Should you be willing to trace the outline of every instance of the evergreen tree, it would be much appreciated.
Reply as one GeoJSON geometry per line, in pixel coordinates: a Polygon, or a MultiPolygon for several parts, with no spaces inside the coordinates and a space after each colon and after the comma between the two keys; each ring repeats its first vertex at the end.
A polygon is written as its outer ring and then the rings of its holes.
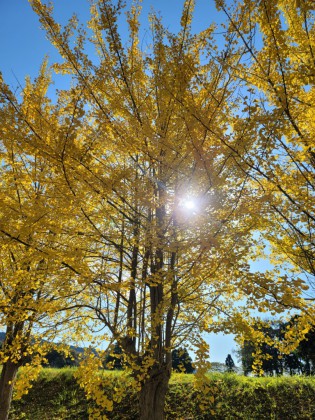
{"type": "Polygon", "coordinates": [[[227,372],[231,372],[230,373],[234,371],[235,369],[235,364],[231,355],[229,354],[228,354],[225,361],[226,368],[227,372]]]}
{"type": "Polygon", "coordinates": [[[107,369],[116,369],[120,370],[123,369],[123,363],[122,356],[123,354],[121,346],[116,342],[113,347],[107,354],[104,361],[104,368],[107,369]]]}
{"type": "Polygon", "coordinates": [[[172,352],[172,369],[178,372],[193,373],[194,369],[192,364],[192,360],[186,348],[177,348],[179,349],[174,349],[172,352]]]}

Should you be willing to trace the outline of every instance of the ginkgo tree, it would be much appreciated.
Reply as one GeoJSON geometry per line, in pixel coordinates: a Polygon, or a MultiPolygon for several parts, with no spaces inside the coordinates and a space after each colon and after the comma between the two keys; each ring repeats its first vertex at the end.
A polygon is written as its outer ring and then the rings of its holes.
{"type": "MultiPolygon", "coordinates": [[[[163,419],[166,393],[171,372],[171,356],[173,348],[190,344],[195,350],[197,372],[194,379],[204,394],[199,394],[201,408],[214,399],[205,376],[208,348],[202,337],[203,332],[232,332],[247,339],[264,341],[263,329],[252,328],[252,309],[279,314],[285,309],[299,309],[306,315],[299,317],[300,329],[291,328],[283,341],[289,350],[305,335],[312,321],[312,304],[303,298],[304,281],[274,272],[252,273],[248,261],[261,253],[253,232],[260,231],[286,255],[295,255],[297,244],[312,257],[312,151],[310,141],[312,122],[304,123],[300,113],[310,112],[311,92],[300,75],[298,54],[313,54],[305,39],[298,48],[299,25],[281,29],[282,15],[290,12],[281,1],[244,2],[231,14],[222,1],[217,3],[226,13],[229,21],[222,48],[216,47],[214,25],[196,35],[191,32],[194,1],[184,1],[178,34],[170,33],[154,13],[150,17],[151,44],[143,51],[140,47],[140,7],[136,2],[126,13],[130,37],[125,42],[119,34],[118,22],[124,5],[120,1],[96,0],[91,3],[91,18],[85,29],[74,16],[64,28],[55,21],[52,7],[39,0],[31,0],[31,4],[52,43],[60,53],[63,62],[54,65],[54,70],[72,78],[71,87],[57,93],[53,103],[46,94],[51,77],[44,64],[35,83],[27,81],[20,101],[1,80],[1,256],[1,323],[7,327],[6,343],[1,354],[3,365],[0,390],[3,394],[2,418],[6,419],[15,375],[24,355],[39,352],[35,331],[50,337],[56,326],[65,321],[78,338],[86,319],[91,330],[104,330],[97,339],[118,344],[139,393],[140,419],[163,419]],[[261,51],[254,47],[254,22],[258,22],[262,39],[261,51]],[[282,49],[284,33],[295,40],[282,49]],[[80,314],[82,321],[75,325],[71,321],[80,314]],[[285,220],[284,229],[279,227],[279,220],[285,220]]],[[[117,388],[112,396],[105,395],[98,369],[103,361],[92,351],[82,361],[76,375],[89,396],[96,401],[91,417],[98,417],[120,400],[122,389],[117,388]]],[[[300,22],[305,11],[308,24],[303,31],[311,37],[312,14],[305,1],[296,5],[295,22],[300,22]]]]}
{"type": "Polygon", "coordinates": [[[314,121],[313,117],[314,101],[314,3],[307,0],[289,2],[278,0],[270,0],[235,2],[216,0],[217,8],[225,13],[227,20],[227,30],[233,38],[236,45],[243,49],[243,58],[239,66],[229,69],[245,83],[242,87],[242,101],[235,110],[231,123],[232,139],[230,145],[236,164],[242,166],[252,180],[258,196],[264,197],[258,231],[269,247],[268,256],[279,269],[287,271],[287,277],[283,285],[288,291],[280,297],[273,283],[264,284],[265,289],[272,290],[271,297],[285,308],[294,307],[302,314],[297,325],[289,326],[283,348],[287,351],[292,350],[314,324],[314,167],[314,121]],[[297,300],[291,292],[293,284],[304,291],[302,300],[296,294],[297,300]]]}
{"type": "MultiPolygon", "coordinates": [[[[257,182],[257,190],[266,197],[266,211],[262,217],[260,230],[269,242],[276,256],[282,261],[288,260],[296,272],[306,274],[309,285],[313,287],[314,265],[314,224],[315,220],[314,173],[314,66],[315,16],[313,2],[306,0],[288,2],[277,0],[250,1],[243,3],[235,3],[234,10],[228,9],[226,3],[219,0],[216,5],[225,12],[228,19],[230,33],[234,33],[238,44],[242,45],[247,58],[240,67],[239,77],[246,78],[247,89],[244,89],[244,103],[240,113],[236,115],[232,125],[236,139],[243,139],[237,144],[238,162],[245,164],[257,182]],[[251,150],[247,144],[254,146],[251,150]]],[[[303,301],[301,309],[307,309],[309,315],[309,323],[313,323],[313,309],[303,301]]],[[[314,299],[312,289],[305,299],[314,299]]]]}
{"type": "Polygon", "coordinates": [[[18,397],[24,393],[37,375],[49,343],[58,338],[58,334],[66,321],[69,328],[78,315],[78,309],[66,310],[71,301],[82,289],[78,280],[78,274],[83,275],[83,262],[87,251],[81,252],[77,243],[78,237],[70,230],[74,222],[71,203],[62,192],[62,184],[58,183],[56,156],[50,155],[49,146],[42,150],[47,156],[37,153],[36,142],[49,144],[50,135],[57,136],[58,131],[63,135],[62,127],[55,125],[57,110],[54,118],[52,105],[46,96],[47,89],[51,81],[47,69],[47,63],[44,63],[37,79],[33,82],[27,80],[22,93],[22,99],[18,100],[1,79],[0,134],[1,179],[0,212],[0,321],[1,329],[5,329],[5,338],[0,351],[0,362],[2,366],[0,381],[0,419],[7,420],[14,386],[18,397]],[[23,364],[23,371],[16,383],[16,374],[23,364]],[[79,262],[75,262],[75,254],[79,262]]]}
{"type": "MultiPolygon", "coordinates": [[[[59,154],[64,184],[78,209],[75,218],[79,225],[83,243],[91,252],[89,260],[94,279],[82,280],[89,294],[89,303],[79,301],[72,306],[89,308],[94,314],[96,324],[105,329],[104,339],[118,342],[138,387],[140,419],[162,419],[171,368],[171,350],[186,341],[196,348],[197,382],[201,380],[207,348],[202,338],[202,332],[219,331],[245,333],[263,339],[249,324],[252,309],[282,311],[284,300],[289,307],[301,305],[302,281],[289,282],[285,277],[250,272],[248,260],[256,252],[252,232],[261,226],[261,212],[265,210],[266,197],[254,187],[252,173],[254,163],[243,152],[254,155],[257,147],[256,137],[233,137],[231,130],[237,131],[236,110],[240,107],[242,82],[236,69],[243,68],[245,48],[235,46],[233,31],[227,33],[223,52],[216,48],[212,26],[197,35],[190,32],[194,1],[184,1],[179,33],[173,34],[164,28],[160,19],[153,13],[150,18],[151,44],[147,51],[141,51],[139,43],[139,5],[134,4],[127,14],[129,37],[125,47],[118,31],[118,18],[123,6],[121,2],[93,1],[91,7],[91,16],[87,30],[79,26],[74,16],[64,29],[54,20],[52,7],[38,0],[30,2],[50,40],[60,52],[63,62],[54,66],[56,71],[72,76],[74,84],[60,96],[64,102],[64,122],[69,124],[71,135],[50,140],[49,147],[59,154]],[[96,50],[96,58],[86,54],[91,46],[96,50]],[[71,109],[71,119],[67,114],[67,106],[71,109]]],[[[77,374],[83,386],[98,405],[112,409],[112,400],[102,394],[100,377],[96,376],[94,386],[90,375],[100,364],[93,353],[83,363],[77,374]]],[[[202,382],[204,392],[211,392],[208,384],[202,382]]]]}

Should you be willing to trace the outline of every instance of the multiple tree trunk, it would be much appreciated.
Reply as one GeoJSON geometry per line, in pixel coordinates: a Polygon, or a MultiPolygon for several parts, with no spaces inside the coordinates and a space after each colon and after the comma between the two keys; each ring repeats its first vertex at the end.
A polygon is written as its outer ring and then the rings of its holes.
{"type": "Polygon", "coordinates": [[[149,377],[141,384],[141,388],[139,398],[139,404],[140,420],[163,420],[165,417],[164,413],[165,407],[165,400],[166,394],[168,390],[168,386],[170,377],[170,368],[164,365],[163,367],[158,366],[151,369],[149,373],[149,377]]]}
{"type": "MultiPolygon", "coordinates": [[[[93,310],[102,324],[121,345],[130,364],[137,358],[139,366],[134,368],[134,376],[140,375],[140,420],[162,420],[171,367],[170,352],[180,334],[180,341],[189,338],[190,328],[207,330],[219,312],[233,318],[230,302],[243,297],[266,311],[295,305],[301,289],[299,283],[291,295],[285,279],[274,284],[260,274],[246,278],[248,271],[247,258],[251,251],[252,230],[266,229],[270,235],[274,226],[268,219],[272,212],[303,241],[301,245],[308,257],[308,264],[314,260],[313,247],[314,218],[311,204],[314,186],[312,175],[314,167],[300,160],[300,152],[307,145],[298,124],[298,110],[302,102],[289,97],[286,54],[282,59],[273,23],[281,27],[274,1],[248,1],[237,9],[239,15],[230,15],[220,0],[216,2],[227,14],[230,25],[226,38],[226,50],[218,53],[209,40],[213,36],[211,27],[197,36],[191,33],[193,1],[185,1],[178,35],[170,35],[156,16],[151,19],[153,45],[150,59],[139,49],[138,10],[134,7],[129,16],[130,46],[123,48],[116,23],[122,2],[95,1],[90,27],[100,63],[99,67],[85,56],[84,33],[79,31],[75,51],[70,35],[77,30],[74,19],[64,31],[54,20],[51,10],[37,0],[30,1],[54,45],[61,51],[66,70],[74,74],[77,82],[69,92],[62,92],[56,107],[38,93],[42,84],[29,86],[24,98],[40,98],[22,105],[3,89],[9,107],[32,140],[28,155],[37,147],[33,168],[37,168],[38,154],[52,164],[56,178],[48,178],[48,185],[56,180],[63,193],[57,193],[51,207],[60,199],[63,214],[69,201],[76,208],[74,217],[81,229],[69,222],[70,242],[79,235],[82,241],[74,250],[73,258],[87,258],[94,275],[81,277],[84,293],[90,292],[89,299],[77,297],[79,304],[93,310]],[[249,17],[255,9],[263,32],[269,38],[267,54],[259,54],[252,47],[253,36],[243,17],[249,4],[249,17]],[[273,110],[261,114],[261,107],[249,102],[239,88],[246,74],[253,86],[266,91],[266,101],[274,100],[273,110]],[[178,204],[187,192],[200,200],[200,214],[176,220],[181,208],[178,204]],[[299,139],[296,156],[282,139],[286,135],[288,145],[299,139]],[[182,307],[189,307],[192,327],[188,326],[182,307]],[[252,57],[253,68],[245,67],[244,51],[252,57]],[[244,117],[238,115],[244,97],[244,117]],[[265,214],[256,216],[262,207],[268,207],[265,214]],[[241,48],[235,48],[235,39],[241,40],[241,48]],[[272,122],[281,116],[279,128],[272,122]],[[286,155],[278,163],[274,155],[286,155]],[[307,195],[300,194],[300,186],[307,190],[307,195]],[[148,354],[151,359],[147,369],[145,358],[148,354]],[[255,69],[258,80],[250,80],[255,69]],[[298,182],[293,183],[287,168],[298,182]],[[296,222],[297,213],[305,218],[296,222]],[[209,324],[202,322],[207,313],[209,324]],[[281,166],[285,160],[287,166],[284,172],[281,166]],[[204,65],[205,57],[212,57],[204,65]],[[274,52],[268,49],[274,43],[274,52]],[[272,68],[276,57],[278,65],[272,68]],[[265,299],[265,294],[274,299],[265,299]]],[[[3,365],[0,381],[0,420],[6,420],[18,366],[9,359],[3,365]]],[[[24,237],[5,234],[28,249],[30,245],[24,237]]],[[[297,248],[287,234],[287,254],[297,248]]],[[[49,78],[43,69],[40,79],[48,89],[49,78]]],[[[80,276],[66,261],[61,264],[80,276]]],[[[43,214],[31,215],[34,220],[42,220],[43,214]]],[[[50,224],[43,230],[54,236],[50,224]]],[[[35,193],[45,194],[46,186],[35,193]]],[[[313,151],[307,151],[313,164],[313,151]]],[[[36,177],[32,185],[41,184],[36,177]]],[[[302,81],[299,92],[303,93],[304,86],[302,81]]],[[[234,329],[243,328],[241,321],[234,329]]],[[[307,37],[310,32],[304,22],[307,37]]],[[[39,178],[45,171],[44,163],[39,178]]]]}

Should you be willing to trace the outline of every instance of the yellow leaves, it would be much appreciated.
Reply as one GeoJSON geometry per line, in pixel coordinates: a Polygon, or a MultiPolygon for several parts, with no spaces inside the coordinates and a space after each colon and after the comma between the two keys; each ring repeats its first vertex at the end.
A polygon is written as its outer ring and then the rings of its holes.
{"type": "Polygon", "coordinates": [[[137,39],[137,35],[140,27],[139,18],[141,11],[141,7],[140,3],[136,4],[132,4],[130,12],[127,12],[127,21],[129,25],[130,34],[132,41],[134,47],[138,45],[139,40],[137,39]]]}
{"type": "MultiPolygon", "coordinates": [[[[32,0],[32,4],[51,40],[61,51],[64,62],[55,66],[56,70],[74,75],[73,86],[59,94],[55,105],[46,97],[51,77],[44,63],[36,82],[26,81],[21,107],[5,86],[1,86],[2,99],[12,97],[1,115],[3,174],[0,201],[1,229],[8,233],[0,237],[2,264],[0,268],[4,308],[2,320],[28,325],[29,320],[42,326],[46,315],[50,323],[58,325],[82,315],[80,307],[88,307],[79,323],[69,322],[68,328],[83,336],[87,324],[94,331],[104,327],[119,339],[126,336],[131,341],[125,345],[126,358],[136,378],[136,386],[140,389],[159,360],[166,357],[173,341],[188,337],[196,347],[196,385],[201,408],[212,412],[216,390],[207,379],[209,349],[205,341],[194,337],[191,331],[234,331],[261,343],[264,339],[262,328],[255,332],[249,321],[250,309],[277,314],[285,307],[308,308],[300,295],[307,285],[274,272],[252,274],[245,261],[258,252],[251,231],[259,229],[276,238],[276,249],[290,257],[295,250],[291,234],[281,238],[278,218],[281,213],[292,225],[305,227],[310,220],[306,213],[301,218],[299,208],[312,209],[309,147],[315,134],[312,90],[300,95],[306,80],[312,80],[305,40],[299,43],[301,26],[298,15],[284,28],[279,2],[247,0],[237,6],[235,19],[239,19],[227,35],[227,51],[217,51],[211,26],[195,38],[190,32],[194,1],[184,1],[180,33],[170,35],[157,16],[152,17],[153,46],[144,55],[139,48],[139,6],[133,6],[128,16],[130,39],[126,49],[122,45],[114,2],[97,0],[92,7],[89,26],[100,62],[85,57],[85,34],[78,32],[76,19],[72,19],[64,30],[53,19],[52,10],[38,0],[32,0]],[[177,203],[182,192],[199,200],[200,208],[193,215],[178,211],[177,203]],[[253,45],[252,22],[260,24],[263,46],[257,53],[253,45]],[[247,44],[238,49],[235,30],[247,44]],[[77,43],[73,50],[71,36],[77,33],[77,43]],[[253,58],[248,68],[244,50],[253,58]],[[245,298],[244,308],[234,304],[245,298]],[[299,74],[303,62],[305,76],[299,74]],[[67,305],[75,309],[61,312],[67,305]]],[[[91,418],[105,418],[104,412],[113,410],[113,401],[120,401],[122,389],[116,386],[114,395],[107,396],[103,389],[100,361],[92,352],[83,359],[76,376],[89,398],[95,401],[96,407],[90,414],[91,418]]],[[[17,340],[11,354],[19,361],[22,340],[17,340]]],[[[260,372],[261,362],[257,352],[256,370],[260,372]]],[[[288,342],[295,336],[287,332],[288,342]]],[[[301,335],[308,327],[302,324],[301,335]]]]}
{"type": "Polygon", "coordinates": [[[183,7],[181,19],[180,24],[181,22],[181,27],[183,28],[184,32],[187,31],[188,33],[188,28],[190,27],[192,20],[195,3],[195,1],[193,0],[185,0],[183,7]]]}
{"type": "Polygon", "coordinates": [[[196,359],[194,365],[196,372],[194,376],[194,386],[197,392],[196,398],[198,402],[200,408],[204,413],[209,411],[214,412],[213,407],[215,403],[215,394],[217,391],[217,387],[213,386],[210,381],[206,374],[210,368],[210,364],[208,360],[209,350],[208,344],[204,340],[198,339],[196,343],[193,344],[197,347],[196,354],[196,359]]]}
{"type": "Polygon", "coordinates": [[[102,363],[102,359],[104,358],[104,351],[97,354],[88,351],[83,355],[79,366],[75,373],[75,377],[80,385],[84,390],[89,400],[93,400],[95,402],[95,406],[89,410],[89,419],[106,419],[107,417],[105,413],[112,411],[114,402],[120,402],[126,390],[126,387],[130,386],[130,380],[125,372],[122,372],[120,377],[116,383],[111,389],[115,391],[110,396],[106,394],[106,386],[108,381],[112,387],[112,383],[114,376],[109,375],[108,372],[104,374],[102,363]]]}
{"type": "Polygon", "coordinates": [[[32,357],[32,362],[29,364],[27,364],[19,369],[19,373],[15,382],[14,387],[14,399],[21,399],[23,395],[27,394],[29,389],[32,385],[32,382],[37,379],[42,368],[41,364],[42,360],[40,355],[36,355],[32,357]]]}
{"type": "Polygon", "coordinates": [[[95,400],[96,406],[90,413],[90,419],[103,418],[107,418],[102,414],[103,410],[108,411],[113,411],[113,400],[104,394],[103,383],[103,378],[99,369],[102,368],[101,359],[94,354],[90,352],[84,356],[75,374],[75,378],[76,377],[81,387],[85,390],[88,399],[95,400]]]}
{"type": "MultiPolygon", "coordinates": [[[[15,386],[16,398],[20,398],[28,389],[40,370],[41,352],[37,347],[34,328],[39,328],[39,341],[44,338],[54,340],[58,329],[54,323],[57,319],[63,326],[60,310],[69,302],[68,298],[77,288],[73,278],[69,274],[70,269],[65,269],[62,264],[64,254],[75,254],[69,250],[72,240],[69,228],[73,219],[72,207],[60,188],[60,172],[56,166],[52,169],[51,162],[53,146],[58,112],[57,107],[53,109],[47,96],[47,90],[51,81],[46,61],[40,69],[38,78],[33,82],[27,79],[21,101],[16,100],[7,87],[1,84],[1,98],[4,94],[8,101],[1,109],[1,117],[5,122],[5,129],[1,141],[1,164],[0,223],[1,227],[0,242],[1,311],[0,322],[7,330],[7,339],[0,354],[3,363],[10,360],[16,363],[22,363],[24,358],[32,354],[32,363],[24,365],[15,386]]],[[[77,113],[81,119],[84,112],[80,108],[77,113]]],[[[69,263],[76,263],[75,258],[69,258],[69,263]]],[[[80,254],[76,252],[75,257],[80,260],[80,254]]],[[[69,310],[65,318],[72,316],[69,310]]]]}

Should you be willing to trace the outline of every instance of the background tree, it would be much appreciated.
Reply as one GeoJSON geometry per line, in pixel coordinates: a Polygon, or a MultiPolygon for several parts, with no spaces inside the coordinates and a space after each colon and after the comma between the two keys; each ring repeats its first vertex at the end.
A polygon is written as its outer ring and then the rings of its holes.
{"type": "Polygon", "coordinates": [[[298,347],[296,351],[297,355],[296,356],[304,362],[303,370],[303,374],[304,373],[308,375],[310,374],[313,375],[315,374],[315,335],[314,328],[308,332],[305,337],[305,339],[300,342],[298,347]]]}
{"type": "Polygon", "coordinates": [[[240,362],[241,362],[243,372],[245,376],[249,375],[252,372],[254,359],[253,355],[255,351],[255,349],[253,345],[249,341],[245,340],[240,348],[237,352],[238,357],[240,362]]]}
{"type": "MultiPolygon", "coordinates": [[[[263,354],[262,368],[265,373],[269,375],[280,375],[287,371],[290,375],[297,374],[305,374],[307,375],[314,374],[314,334],[312,330],[307,333],[305,339],[301,341],[293,352],[286,354],[281,352],[281,341],[285,339],[285,332],[289,327],[292,328],[295,324],[298,317],[295,317],[290,320],[290,323],[278,323],[274,322],[270,325],[263,328],[266,338],[272,337],[272,341],[268,343],[268,339],[259,345],[259,351],[263,354]]],[[[239,352],[240,357],[244,373],[247,374],[254,371],[253,367],[254,363],[254,354],[256,350],[255,344],[249,341],[245,341],[239,352]]]]}
{"type": "Polygon", "coordinates": [[[225,360],[226,371],[231,373],[232,372],[235,370],[235,364],[233,359],[231,355],[229,354],[228,354],[225,360]]]}
{"type": "MultiPolygon", "coordinates": [[[[258,347],[258,352],[262,355],[261,368],[261,373],[271,376],[278,375],[282,375],[284,370],[285,355],[281,354],[278,348],[273,345],[273,344],[277,336],[279,339],[278,330],[270,326],[265,326],[263,329],[265,336],[266,334],[267,340],[261,343],[258,347]]],[[[255,353],[257,353],[257,346],[253,343],[249,341],[245,341],[243,344],[239,353],[242,364],[243,371],[246,376],[253,371],[255,374],[255,353]]],[[[293,360],[289,359],[291,364],[291,368],[293,368],[293,360]]]]}
{"type": "Polygon", "coordinates": [[[122,361],[123,353],[122,348],[120,347],[118,343],[115,343],[112,350],[107,351],[107,353],[104,362],[104,368],[107,369],[119,369],[119,370],[123,369],[123,359],[122,361]]]}
{"type": "MultiPolygon", "coordinates": [[[[194,369],[192,364],[192,360],[186,348],[180,348],[172,350],[172,369],[178,372],[193,373],[194,369]]],[[[117,342],[113,347],[112,351],[108,350],[104,361],[104,365],[105,369],[119,369],[119,370],[123,369],[123,359],[122,361],[123,353],[122,349],[117,342]]]]}
{"type": "Polygon", "coordinates": [[[78,353],[74,350],[70,350],[69,354],[65,354],[62,350],[54,349],[49,350],[45,355],[45,366],[50,366],[48,367],[56,368],[71,367],[78,366],[79,361],[79,357],[78,353]]]}
{"type": "Polygon", "coordinates": [[[193,366],[191,357],[190,357],[187,349],[185,348],[177,348],[179,349],[174,349],[172,352],[172,367],[175,371],[180,372],[188,373],[192,373],[194,372],[194,368],[193,366]]]}

